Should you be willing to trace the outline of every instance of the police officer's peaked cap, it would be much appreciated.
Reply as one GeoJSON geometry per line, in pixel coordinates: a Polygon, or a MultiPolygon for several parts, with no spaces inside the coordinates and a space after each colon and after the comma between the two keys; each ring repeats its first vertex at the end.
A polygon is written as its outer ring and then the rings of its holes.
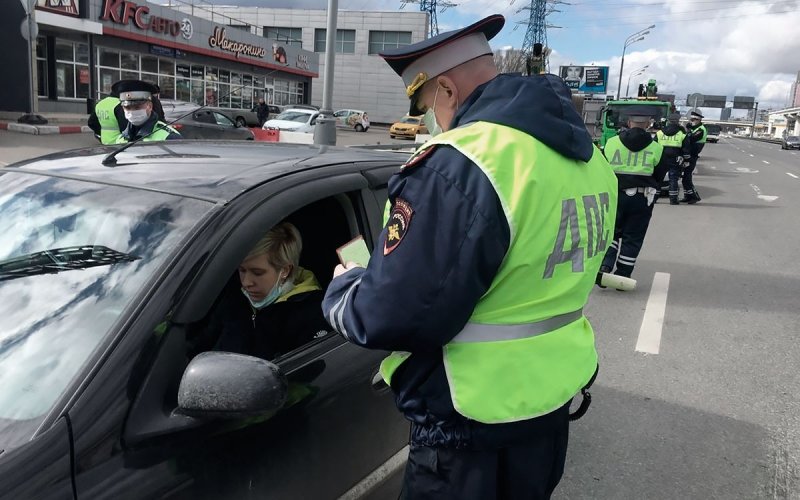
{"type": "Polygon", "coordinates": [[[464,28],[444,33],[414,44],[383,52],[379,54],[403,80],[407,94],[411,101],[409,115],[419,115],[423,112],[417,107],[418,91],[425,82],[453,68],[478,57],[493,54],[488,42],[504,27],[505,20],[502,15],[494,14],[464,28]]]}
{"type": "Polygon", "coordinates": [[[691,117],[695,117],[701,119],[705,118],[704,117],[700,112],[696,111],[691,111],[690,116],[691,117]]]}
{"type": "Polygon", "coordinates": [[[123,107],[142,101],[150,101],[152,98],[152,94],[156,94],[160,92],[160,88],[156,85],[152,83],[140,80],[121,80],[112,85],[111,91],[111,95],[117,95],[122,102],[123,107]]]}

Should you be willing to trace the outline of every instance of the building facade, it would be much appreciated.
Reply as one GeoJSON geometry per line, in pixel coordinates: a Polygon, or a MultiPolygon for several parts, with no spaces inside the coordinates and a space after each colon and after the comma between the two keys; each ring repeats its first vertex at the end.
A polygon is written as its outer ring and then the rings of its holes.
{"type": "MultiPolygon", "coordinates": [[[[312,96],[312,81],[319,73],[319,58],[317,53],[229,26],[140,0],[37,0],[35,18],[38,28],[33,76],[38,97],[38,111],[84,113],[88,111],[87,102],[108,95],[113,83],[121,79],[142,79],[160,85],[162,99],[174,99],[222,107],[250,109],[260,96],[271,102],[286,104],[310,103],[312,96]]],[[[27,102],[0,100],[0,111],[27,111],[27,102]]],[[[23,87],[29,86],[28,71],[9,72],[9,78],[23,87]]],[[[19,32],[19,19],[0,22],[9,24],[5,29],[19,32]]],[[[10,56],[0,53],[0,62],[10,56]]]]}
{"type": "MultiPolygon", "coordinates": [[[[421,41],[427,37],[428,18],[425,12],[408,12],[338,11],[334,71],[333,109],[357,109],[367,112],[373,123],[392,123],[408,113],[408,102],[402,82],[386,63],[377,54],[382,51],[421,41]]],[[[311,51],[319,56],[319,75],[312,86],[311,103],[321,107],[322,101],[327,18],[327,11],[250,7],[172,4],[173,9],[249,31],[251,35],[277,39],[286,45],[311,51]]]]}

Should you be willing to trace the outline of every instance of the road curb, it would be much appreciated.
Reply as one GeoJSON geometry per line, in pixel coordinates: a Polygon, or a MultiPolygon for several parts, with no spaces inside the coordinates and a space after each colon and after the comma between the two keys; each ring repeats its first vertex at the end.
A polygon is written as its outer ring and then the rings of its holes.
{"type": "Polygon", "coordinates": [[[92,132],[90,127],[83,125],[42,125],[38,126],[11,122],[0,122],[0,130],[4,130],[35,135],[49,135],[62,134],[85,133],[92,132]]]}

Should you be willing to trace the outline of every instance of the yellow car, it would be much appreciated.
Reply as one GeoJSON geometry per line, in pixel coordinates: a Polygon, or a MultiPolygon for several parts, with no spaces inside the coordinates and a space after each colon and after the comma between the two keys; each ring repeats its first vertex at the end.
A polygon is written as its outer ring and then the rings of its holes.
{"type": "Polygon", "coordinates": [[[390,138],[402,137],[414,139],[417,134],[427,134],[428,132],[426,127],[422,120],[422,116],[405,116],[399,121],[393,124],[390,128],[389,132],[390,138]]]}

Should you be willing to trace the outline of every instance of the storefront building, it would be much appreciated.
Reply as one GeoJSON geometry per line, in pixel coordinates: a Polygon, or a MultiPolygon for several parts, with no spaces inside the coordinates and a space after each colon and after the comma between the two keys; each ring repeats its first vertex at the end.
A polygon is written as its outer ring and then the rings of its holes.
{"type": "MultiPolygon", "coordinates": [[[[263,96],[268,103],[286,105],[311,102],[311,84],[319,69],[318,54],[274,40],[140,0],[38,0],[36,11],[38,32],[34,73],[40,113],[55,112],[86,113],[88,99],[98,99],[108,94],[113,83],[121,79],[140,79],[159,84],[162,99],[172,99],[229,108],[250,108],[263,96]]],[[[13,109],[0,100],[0,109],[10,111],[26,109],[13,109]]],[[[27,77],[25,71],[13,78],[27,77]]]]}

